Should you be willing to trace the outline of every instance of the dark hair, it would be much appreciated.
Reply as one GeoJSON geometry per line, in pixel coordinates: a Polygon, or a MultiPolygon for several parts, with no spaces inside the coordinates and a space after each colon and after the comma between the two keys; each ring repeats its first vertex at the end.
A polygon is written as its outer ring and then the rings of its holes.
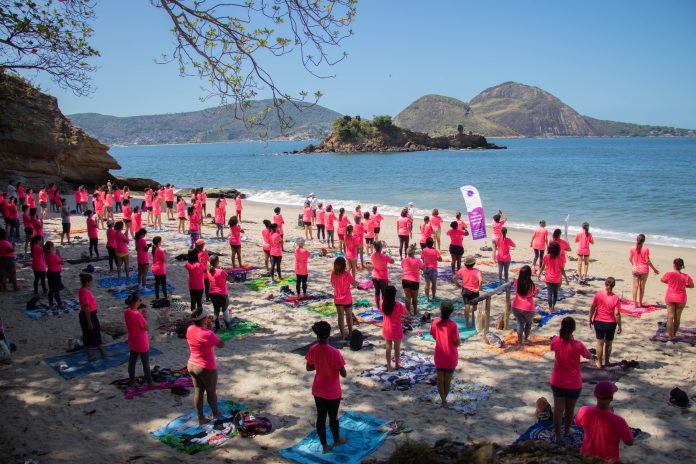
{"type": "Polygon", "coordinates": [[[455,214],[455,218],[460,219],[461,217],[461,212],[457,211],[455,214]]]}
{"type": "Polygon", "coordinates": [[[429,248],[433,248],[434,244],[434,240],[432,237],[428,237],[426,240],[426,247],[429,248]]]}
{"type": "Polygon", "coordinates": [[[188,252],[187,257],[187,262],[188,262],[192,264],[198,262],[198,256],[199,252],[197,249],[193,249],[188,252]]]}
{"type": "MultiPolygon", "coordinates": [[[[45,253],[47,254],[51,248],[54,248],[54,243],[51,241],[46,241],[43,246],[44,252],[45,253]]],[[[0,229],[0,230],[4,230],[2,229],[0,229]]]]}
{"type": "Polygon", "coordinates": [[[350,234],[351,236],[353,233],[353,227],[352,225],[348,225],[346,228],[346,232],[345,230],[346,235],[350,234]]]}
{"type": "Polygon", "coordinates": [[[201,308],[197,308],[191,311],[190,318],[192,319],[192,323],[199,327],[201,327],[203,324],[206,318],[198,319],[201,315],[204,310],[201,306],[201,308]]]}
{"type": "Polygon", "coordinates": [[[135,233],[134,238],[136,240],[140,239],[141,238],[147,234],[147,230],[145,228],[141,228],[135,233]]]}
{"type": "Polygon", "coordinates": [[[160,236],[157,236],[152,239],[152,252],[153,258],[155,253],[156,248],[157,248],[160,246],[162,239],[160,236]]]}
{"type": "Polygon", "coordinates": [[[329,204],[326,208],[327,213],[328,212],[332,212],[333,210],[332,206],[330,205],[329,204]]]}
{"type": "Polygon", "coordinates": [[[450,228],[453,229],[458,229],[458,227],[459,225],[457,221],[452,221],[450,224],[450,228]]]}
{"type": "Polygon", "coordinates": [[[582,229],[587,233],[589,233],[589,226],[590,226],[588,222],[584,222],[582,225],[582,229]]]}
{"type": "Polygon", "coordinates": [[[269,227],[270,231],[275,233],[276,232],[278,228],[278,224],[274,223],[271,223],[269,227]]]}
{"type": "Polygon", "coordinates": [[[640,253],[646,238],[644,234],[639,234],[636,239],[636,249],[637,253],[640,253]]]}
{"type": "Polygon", "coordinates": [[[122,221],[117,221],[114,226],[114,230],[119,231],[123,229],[124,227],[124,222],[122,221]]]}
{"type": "Polygon", "coordinates": [[[439,214],[439,210],[436,208],[432,210],[432,215],[434,216],[438,216],[439,214]]]}
{"type": "Polygon", "coordinates": [[[364,219],[366,219],[366,220],[370,218],[370,214],[367,210],[363,215],[364,219]]]}
{"type": "Polygon", "coordinates": [[[312,327],[312,331],[316,334],[317,338],[321,340],[325,340],[329,338],[331,331],[331,325],[326,321],[322,321],[315,322],[312,327]]]}
{"type": "Polygon", "coordinates": [[[558,239],[560,238],[562,233],[561,229],[558,229],[558,228],[554,230],[552,236],[554,239],[558,239]]]}
{"type": "Polygon", "coordinates": [[[80,273],[79,277],[81,285],[85,286],[84,285],[88,282],[90,282],[93,280],[93,276],[91,274],[87,273],[80,273]]]}
{"type": "Polygon", "coordinates": [[[376,207],[378,206],[373,206],[372,209],[373,213],[377,213],[378,208],[376,207]]]}
{"type": "Polygon", "coordinates": [[[382,312],[387,316],[391,315],[395,307],[396,300],[396,295],[397,291],[395,287],[389,284],[384,291],[384,297],[382,305],[382,312]]]}
{"type": "Polygon", "coordinates": [[[562,320],[559,334],[560,338],[564,340],[568,340],[572,338],[572,335],[575,330],[576,326],[575,320],[571,317],[566,317],[562,320]]]}
{"type": "Polygon", "coordinates": [[[338,257],[334,260],[333,267],[333,273],[337,275],[343,274],[346,270],[346,259],[343,257],[338,257]]]}
{"type": "Polygon", "coordinates": [[[496,214],[494,215],[493,216],[493,220],[496,222],[500,222],[501,216],[500,214],[496,214]]]}
{"type": "Polygon", "coordinates": [[[194,206],[189,206],[187,209],[187,214],[190,216],[196,211],[194,206]]]}
{"type": "Polygon", "coordinates": [[[546,222],[545,220],[541,220],[540,219],[539,224],[545,227],[546,226],[546,222]]]}
{"type": "Polygon", "coordinates": [[[402,209],[401,213],[401,217],[407,217],[408,213],[407,209],[402,209]]]}
{"type": "Polygon", "coordinates": [[[673,261],[673,267],[679,270],[684,269],[685,266],[684,261],[682,258],[675,258],[673,261]]]}
{"type": "Polygon", "coordinates": [[[267,219],[265,219],[264,218],[263,223],[266,229],[269,229],[271,225],[271,221],[267,219]]]}
{"type": "Polygon", "coordinates": [[[127,296],[125,301],[126,305],[131,306],[139,300],[140,298],[137,292],[132,292],[127,296]]]}
{"type": "Polygon", "coordinates": [[[375,252],[380,253],[382,252],[383,246],[383,242],[380,240],[374,242],[373,247],[375,251],[375,252]]]}
{"type": "Polygon", "coordinates": [[[518,295],[523,296],[529,296],[530,290],[531,292],[533,288],[532,273],[532,268],[528,265],[524,265],[520,270],[519,275],[517,281],[517,291],[518,295]]]}
{"type": "Polygon", "coordinates": [[[274,212],[275,214],[279,214],[281,212],[281,208],[280,207],[276,207],[275,209],[274,207],[274,212]]]}
{"type": "Polygon", "coordinates": [[[30,243],[31,249],[43,239],[43,237],[41,236],[36,235],[31,238],[30,243]]]}
{"type": "Polygon", "coordinates": [[[425,215],[423,221],[424,219],[424,223],[428,223],[430,220],[429,216],[425,215]]]}
{"type": "Polygon", "coordinates": [[[506,227],[503,227],[501,230],[501,234],[503,238],[506,238],[508,230],[506,227]]]}
{"type": "Polygon", "coordinates": [[[551,257],[555,259],[559,257],[561,250],[560,243],[554,241],[549,244],[548,249],[548,253],[551,257]]]}
{"type": "Polygon", "coordinates": [[[228,222],[228,225],[231,227],[236,226],[238,223],[238,217],[236,216],[231,216],[228,222]]]}
{"type": "Polygon", "coordinates": [[[440,306],[441,320],[445,321],[450,319],[450,317],[454,309],[453,306],[452,301],[448,299],[446,299],[441,302],[440,306]]]}
{"type": "Polygon", "coordinates": [[[209,264],[209,272],[211,272],[212,273],[214,269],[214,266],[219,263],[219,257],[218,255],[214,255],[210,257],[209,264]]]}
{"type": "Polygon", "coordinates": [[[345,209],[344,208],[340,208],[339,211],[339,218],[340,220],[343,216],[345,212],[345,209]]]}
{"type": "Polygon", "coordinates": [[[614,278],[610,276],[605,279],[605,286],[609,286],[610,290],[614,288],[616,282],[615,278],[614,278]]]}

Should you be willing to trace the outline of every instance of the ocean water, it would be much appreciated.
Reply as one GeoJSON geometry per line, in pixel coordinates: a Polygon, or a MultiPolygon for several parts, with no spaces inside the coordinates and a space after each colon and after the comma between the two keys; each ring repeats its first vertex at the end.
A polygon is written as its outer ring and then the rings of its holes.
{"type": "Polygon", "coordinates": [[[571,235],[586,220],[597,238],[632,241],[637,233],[647,234],[649,243],[696,248],[696,138],[647,138],[601,139],[562,138],[558,139],[496,139],[495,143],[509,146],[506,150],[438,151],[403,153],[290,155],[282,152],[301,149],[310,142],[260,142],[114,147],[109,151],[123,167],[119,175],[151,178],[180,187],[202,186],[235,188],[250,194],[251,199],[278,205],[300,205],[308,193],[315,192],[321,201],[352,209],[358,202],[365,207],[378,206],[383,214],[395,215],[411,200],[419,215],[429,214],[436,206],[447,219],[456,211],[466,211],[459,187],[468,184],[476,186],[481,193],[487,224],[499,208],[508,215],[510,226],[532,230],[540,219],[545,219],[551,227],[562,224],[569,214],[571,235]]]}

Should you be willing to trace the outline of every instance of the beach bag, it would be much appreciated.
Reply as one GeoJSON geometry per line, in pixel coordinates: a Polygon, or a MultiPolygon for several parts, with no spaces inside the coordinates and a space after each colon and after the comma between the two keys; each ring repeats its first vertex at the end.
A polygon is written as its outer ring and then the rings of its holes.
{"type": "Polygon", "coordinates": [[[670,392],[670,397],[669,402],[674,405],[680,407],[685,408],[689,406],[689,400],[688,395],[684,391],[677,387],[674,387],[670,392]]]}
{"type": "Polygon", "coordinates": [[[31,298],[30,299],[26,304],[26,306],[27,310],[31,311],[35,309],[39,301],[40,301],[39,297],[35,296],[31,298]]]}
{"type": "Polygon", "coordinates": [[[501,338],[497,335],[491,332],[490,332],[486,334],[486,339],[489,345],[499,348],[503,348],[503,342],[501,338]]]}
{"type": "Polygon", "coordinates": [[[170,307],[171,305],[170,301],[166,298],[160,298],[162,299],[155,300],[151,302],[152,309],[153,308],[159,308],[170,307]]]}
{"type": "Polygon", "coordinates": [[[353,351],[357,351],[361,349],[362,349],[363,343],[363,339],[364,339],[363,335],[360,330],[354,329],[351,335],[350,344],[350,349],[353,351]]]}
{"type": "Polygon", "coordinates": [[[264,435],[269,434],[272,430],[272,423],[268,418],[255,416],[242,412],[238,412],[235,416],[233,420],[240,435],[244,437],[253,437],[257,435],[264,435]]]}

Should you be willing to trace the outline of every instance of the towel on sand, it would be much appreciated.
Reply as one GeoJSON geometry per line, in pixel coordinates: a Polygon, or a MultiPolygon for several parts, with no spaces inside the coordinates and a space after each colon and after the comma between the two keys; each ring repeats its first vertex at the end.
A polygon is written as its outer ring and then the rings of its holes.
{"type": "MultiPolygon", "coordinates": [[[[476,328],[472,327],[467,330],[466,325],[464,318],[453,317],[452,320],[457,324],[461,342],[469,338],[477,333],[476,328]]],[[[430,342],[435,342],[434,338],[430,335],[429,330],[429,326],[426,326],[422,332],[416,336],[430,342]]]]}
{"type": "Polygon", "coordinates": [[[642,307],[637,308],[632,301],[631,301],[625,299],[621,301],[620,310],[621,314],[627,315],[633,317],[640,318],[644,314],[651,312],[657,311],[664,308],[657,305],[649,305],[642,307]]]}
{"type": "MultiPolygon", "coordinates": [[[[689,344],[693,346],[696,345],[696,328],[680,327],[677,332],[674,342],[680,342],[689,344]]],[[[667,336],[667,326],[666,321],[659,321],[656,334],[650,339],[653,341],[667,342],[670,340],[667,336]]]]}
{"type": "MultiPolygon", "coordinates": [[[[515,445],[527,440],[542,441],[550,443],[555,443],[555,436],[553,424],[553,419],[541,420],[529,427],[512,445],[515,445]]],[[[571,435],[563,439],[563,446],[580,449],[584,436],[584,429],[572,423],[571,428],[571,435]]],[[[635,439],[645,438],[646,434],[639,429],[631,428],[635,439]]]]}
{"type": "Polygon", "coordinates": [[[252,280],[245,282],[245,284],[248,288],[252,290],[259,291],[266,288],[274,287],[286,285],[294,285],[296,281],[295,277],[291,277],[280,280],[272,280],[269,278],[263,278],[252,280]]]}
{"type": "Polygon", "coordinates": [[[527,341],[531,344],[526,344],[519,350],[517,350],[517,333],[511,330],[508,335],[503,340],[503,348],[498,348],[490,345],[486,346],[489,351],[522,360],[540,361],[543,357],[550,349],[550,338],[539,336],[532,333],[527,341]]]}
{"type": "Polygon", "coordinates": [[[284,295],[282,294],[270,300],[270,301],[292,307],[309,305],[315,302],[333,298],[333,295],[325,292],[313,290],[309,290],[306,295],[298,295],[290,294],[284,295]]]}
{"type": "Polygon", "coordinates": [[[388,389],[407,390],[417,383],[433,377],[436,372],[435,366],[432,360],[424,357],[417,353],[410,351],[401,351],[399,371],[388,372],[386,365],[380,365],[370,369],[362,371],[358,376],[370,378],[383,384],[388,389]]]}
{"type": "MultiPolygon", "coordinates": [[[[142,395],[149,391],[158,390],[169,390],[174,387],[193,388],[193,383],[186,367],[183,368],[176,370],[172,370],[164,377],[163,381],[159,381],[152,386],[147,385],[144,376],[139,376],[134,379],[134,385],[129,385],[130,379],[126,378],[120,379],[110,383],[121,390],[124,394],[125,399],[129,400],[142,395]]],[[[153,375],[158,371],[153,369],[153,375]]]]}
{"type": "Polygon", "coordinates": [[[259,324],[236,318],[231,318],[230,320],[231,328],[228,330],[220,330],[216,333],[220,339],[224,341],[228,341],[235,337],[249,333],[261,327],[259,324]]]}
{"type": "MultiPolygon", "coordinates": [[[[448,403],[450,408],[466,415],[474,415],[480,402],[490,397],[493,392],[493,388],[487,385],[478,382],[470,383],[457,379],[452,382],[447,398],[448,403]]],[[[427,392],[423,397],[426,401],[432,402],[434,406],[440,407],[441,400],[436,386],[431,391],[427,392]]]]}
{"type": "Polygon", "coordinates": [[[24,313],[24,314],[32,319],[38,319],[45,316],[68,314],[72,312],[76,312],[80,310],[79,301],[78,299],[72,298],[70,299],[63,300],[64,309],[59,309],[55,306],[52,307],[46,304],[40,303],[38,304],[31,310],[25,307],[19,309],[24,313]]]}

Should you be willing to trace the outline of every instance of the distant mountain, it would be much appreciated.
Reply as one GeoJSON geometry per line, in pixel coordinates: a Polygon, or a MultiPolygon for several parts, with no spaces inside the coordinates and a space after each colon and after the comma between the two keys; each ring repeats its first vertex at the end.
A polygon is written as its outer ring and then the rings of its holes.
{"type": "Polygon", "coordinates": [[[453,98],[431,95],[419,98],[397,115],[394,119],[395,125],[416,131],[423,131],[433,135],[452,134],[460,123],[466,132],[478,133],[488,137],[501,137],[518,136],[529,137],[560,136],[589,137],[624,136],[675,136],[696,135],[695,131],[670,127],[642,125],[600,120],[581,115],[556,97],[539,88],[512,82],[507,82],[483,91],[468,104],[453,98]]]}
{"type": "MultiPolygon", "coordinates": [[[[285,109],[286,117],[292,117],[293,125],[284,131],[280,131],[280,125],[274,112],[268,113],[268,129],[259,127],[246,128],[243,121],[234,118],[234,110],[217,108],[193,112],[142,116],[120,117],[91,113],[72,114],[68,116],[72,122],[107,145],[130,145],[215,142],[226,141],[259,140],[266,138],[286,138],[301,139],[322,138],[332,133],[332,124],[341,114],[318,105],[308,107],[301,111],[289,105],[285,109]]],[[[252,102],[252,107],[246,111],[248,115],[258,114],[273,103],[269,100],[252,102]]]]}

